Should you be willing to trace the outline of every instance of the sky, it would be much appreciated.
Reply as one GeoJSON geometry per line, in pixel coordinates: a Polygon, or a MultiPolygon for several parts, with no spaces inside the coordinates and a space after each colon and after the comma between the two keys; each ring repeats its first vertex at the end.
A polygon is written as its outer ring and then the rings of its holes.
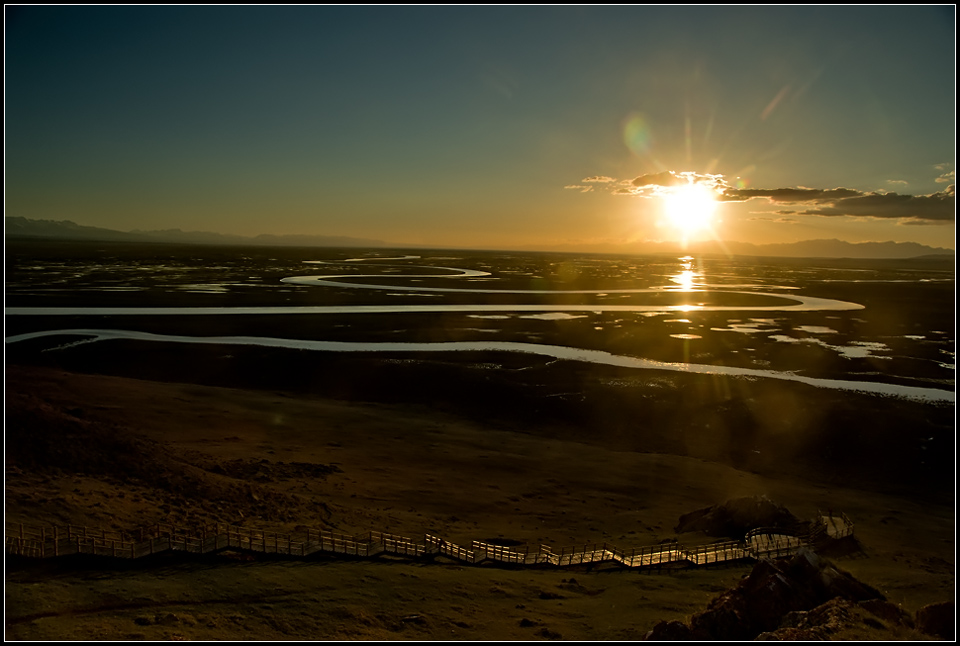
{"type": "Polygon", "coordinates": [[[850,241],[911,241],[947,249],[955,246],[956,34],[954,6],[562,6],[550,7],[140,6],[7,6],[5,13],[5,214],[130,231],[172,229],[240,234],[308,234],[365,237],[409,245],[490,248],[597,248],[641,241],[715,239],[761,244],[832,238],[850,241]]]}

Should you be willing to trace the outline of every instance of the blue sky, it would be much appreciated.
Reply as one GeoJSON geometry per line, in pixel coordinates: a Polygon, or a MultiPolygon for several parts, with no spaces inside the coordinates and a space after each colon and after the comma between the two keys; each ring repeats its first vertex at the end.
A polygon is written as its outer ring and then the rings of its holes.
{"type": "Polygon", "coordinates": [[[953,6],[801,7],[321,7],[49,7],[6,7],[6,214],[127,230],[176,228],[251,235],[297,233],[360,236],[416,245],[535,247],[608,244],[675,238],[679,233],[662,219],[664,196],[680,183],[708,184],[720,199],[714,222],[699,236],[758,243],[830,238],[858,241],[910,241],[954,247],[955,19],[953,6]]]}

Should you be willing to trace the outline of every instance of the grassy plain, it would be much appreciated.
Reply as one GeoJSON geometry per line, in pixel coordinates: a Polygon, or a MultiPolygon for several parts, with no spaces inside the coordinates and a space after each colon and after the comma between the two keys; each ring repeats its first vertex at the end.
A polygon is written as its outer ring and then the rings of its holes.
{"type": "MultiPolygon", "coordinates": [[[[954,408],[767,380],[620,369],[511,354],[350,354],[111,341],[44,352],[66,340],[12,344],[6,354],[6,522],[70,524],[126,529],[160,521],[186,525],[217,521],[282,531],[308,526],[360,533],[373,529],[415,536],[426,531],[463,544],[475,539],[559,547],[604,540],[628,549],[674,538],[691,545],[716,539],[673,531],[681,514],[738,496],[766,495],[804,519],[825,508],[844,511],[855,523],[859,548],[833,557],[838,564],[910,611],[955,597],[954,408]]],[[[225,555],[202,560],[162,557],[135,565],[78,559],[39,563],[7,559],[6,638],[10,639],[636,639],[662,619],[685,619],[749,571],[746,566],[661,572],[516,569],[384,560],[243,561],[225,555]]],[[[103,318],[7,317],[8,335],[34,329],[117,327],[181,334],[244,334],[356,340],[464,338],[485,320],[404,314],[379,317],[207,317],[103,318]]],[[[639,333],[613,318],[565,321],[515,320],[499,339],[570,343],[682,360],[684,348],[661,341],[670,325],[653,319],[639,333]]],[[[872,306],[831,323],[853,338],[953,329],[952,284],[911,291],[916,307],[898,310],[893,296],[869,286],[859,295],[872,306]]],[[[752,343],[763,358],[823,376],[877,371],[890,382],[939,384],[944,371],[916,358],[839,362],[828,353],[752,343]]],[[[42,303],[173,303],[168,288],[145,294],[59,292],[42,303]]],[[[742,361],[743,335],[705,334],[698,352],[742,361]]],[[[244,301],[317,303],[317,289],[265,295],[251,287],[244,301]]],[[[8,305],[39,304],[37,293],[9,288],[26,261],[8,256],[8,305]]],[[[916,638],[903,628],[863,626],[848,638],[916,638]]],[[[323,301],[369,302],[380,294],[329,290],[323,301]]],[[[222,294],[185,293],[178,304],[223,303],[222,294]]],[[[859,301],[853,292],[828,285],[831,297],[859,301]]],[[[793,326],[812,325],[823,319],[797,314],[793,326]]]]}

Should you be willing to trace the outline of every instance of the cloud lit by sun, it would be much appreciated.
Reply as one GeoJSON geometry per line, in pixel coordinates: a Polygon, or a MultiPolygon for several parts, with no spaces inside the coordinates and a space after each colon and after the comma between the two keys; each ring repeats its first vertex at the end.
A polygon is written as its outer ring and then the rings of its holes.
{"type": "Polygon", "coordinates": [[[945,163],[936,167],[941,174],[935,181],[949,186],[929,194],[909,195],[883,190],[870,191],[845,187],[815,188],[800,186],[772,188],[752,187],[749,180],[693,171],[664,171],[643,174],[628,180],[596,175],[585,178],[578,185],[566,187],[586,191],[638,198],[642,201],[634,212],[638,229],[644,229],[649,239],[678,242],[683,246],[708,240],[724,242],[730,234],[730,225],[742,234],[744,223],[764,222],[795,225],[802,220],[806,226],[822,226],[808,218],[881,222],[885,220],[904,225],[949,225],[955,222],[955,174],[945,163]],[[759,211],[736,210],[735,205],[756,201],[761,203],[759,211]],[[757,217],[757,213],[772,215],[791,214],[791,218],[757,217]],[[722,207],[725,217],[719,216],[722,207]]]}

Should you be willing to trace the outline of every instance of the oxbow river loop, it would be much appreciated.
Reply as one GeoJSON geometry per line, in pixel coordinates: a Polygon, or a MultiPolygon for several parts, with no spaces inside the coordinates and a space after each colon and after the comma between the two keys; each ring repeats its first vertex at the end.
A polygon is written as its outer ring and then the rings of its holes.
{"type": "MultiPolygon", "coordinates": [[[[307,305],[164,307],[132,306],[91,307],[6,307],[6,316],[120,316],[347,315],[460,312],[465,313],[537,313],[560,316],[564,313],[640,313],[644,315],[701,312],[835,312],[863,310],[861,303],[789,293],[796,287],[755,283],[709,283],[690,280],[690,270],[669,277],[673,284],[631,288],[575,290],[509,289],[383,284],[382,280],[495,280],[490,272],[452,267],[378,264],[372,266],[388,270],[383,273],[347,274],[343,273],[285,277],[280,283],[312,287],[416,293],[529,294],[585,295],[681,293],[695,295],[704,293],[764,297],[781,302],[759,305],[685,304],[559,303],[517,304],[465,303],[350,305],[307,305]]],[[[955,402],[955,392],[949,390],[865,381],[812,378],[785,371],[704,364],[695,362],[669,363],[597,350],[530,342],[496,341],[471,341],[416,343],[394,342],[343,342],[251,336],[188,336],[117,329],[73,328],[17,334],[6,338],[7,345],[48,337],[81,337],[47,350],[62,349],[80,344],[124,339],[162,343],[243,345],[331,352],[447,352],[470,351],[530,353],[558,359],[630,368],[786,380],[818,387],[900,397],[927,402],[955,402]]],[[[310,265],[342,265],[370,260],[414,260],[418,256],[404,256],[396,258],[355,258],[337,262],[303,261],[310,265]]]]}

